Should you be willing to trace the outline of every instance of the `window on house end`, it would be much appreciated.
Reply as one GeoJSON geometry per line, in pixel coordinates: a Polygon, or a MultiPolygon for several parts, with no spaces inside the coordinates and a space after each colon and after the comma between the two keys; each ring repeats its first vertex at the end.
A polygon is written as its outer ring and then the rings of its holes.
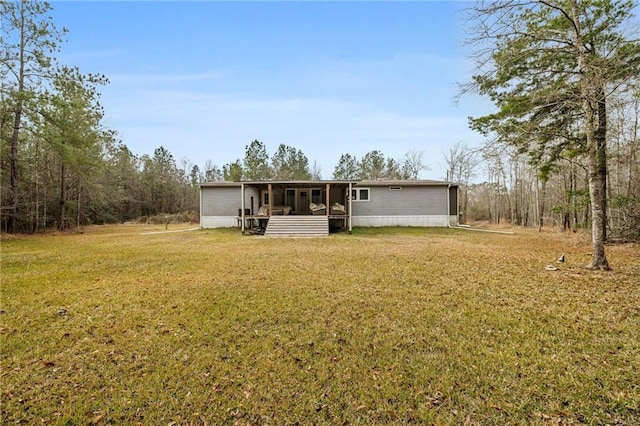
{"type": "Polygon", "coordinates": [[[352,201],[370,201],[370,193],[369,188],[356,188],[352,189],[352,201]]]}

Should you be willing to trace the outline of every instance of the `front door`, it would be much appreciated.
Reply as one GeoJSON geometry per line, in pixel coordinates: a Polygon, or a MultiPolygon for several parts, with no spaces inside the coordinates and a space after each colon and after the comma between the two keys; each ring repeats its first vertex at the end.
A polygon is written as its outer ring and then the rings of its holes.
{"type": "Polygon", "coordinates": [[[309,197],[310,197],[309,193],[309,189],[299,189],[298,191],[297,210],[298,214],[307,215],[309,214],[309,202],[310,204],[309,197]]]}

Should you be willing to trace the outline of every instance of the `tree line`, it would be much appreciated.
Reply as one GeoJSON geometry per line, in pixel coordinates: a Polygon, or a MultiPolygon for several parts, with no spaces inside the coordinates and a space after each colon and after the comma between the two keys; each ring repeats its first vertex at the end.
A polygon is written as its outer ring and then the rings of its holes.
{"type": "MultiPolygon", "coordinates": [[[[104,112],[100,102],[100,87],[109,83],[104,75],[82,73],[78,68],[58,63],[57,56],[67,30],[57,28],[50,15],[51,7],[47,2],[0,2],[3,35],[0,39],[0,143],[0,208],[2,230],[6,232],[34,232],[51,228],[62,230],[86,224],[120,222],[149,217],[191,212],[184,217],[193,219],[199,209],[199,184],[205,181],[278,179],[283,180],[321,179],[321,171],[317,163],[311,164],[302,150],[282,144],[270,157],[263,142],[256,140],[247,145],[244,158],[220,168],[211,161],[205,162],[202,169],[188,160],[177,161],[165,147],[159,147],[151,154],[136,155],[118,137],[117,132],[103,125],[104,112]]],[[[359,167],[358,176],[381,177],[399,173],[398,163],[390,159],[385,160],[382,152],[374,151],[358,162],[351,156],[342,156],[354,162],[349,167],[359,167]]],[[[422,167],[419,161],[413,163],[414,169],[422,167]]]]}
{"type": "MultiPolygon", "coordinates": [[[[472,9],[472,21],[477,24],[471,44],[477,48],[478,69],[472,81],[462,87],[462,93],[475,92],[490,98],[498,112],[470,119],[470,125],[487,137],[484,147],[470,147],[461,142],[443,154],[443,179],[459,183],[462,221],[480,220],[534,227],[551,226],[565,230],[591,229],[596,238],[594,267],[607,267],[602,244],[611,239],[640,240],[640,143],[638,138],[640,117],[640,46],[623,34],[624,24],[629,22],[634,2],[560,0],[522,4],[513,1],[480,3],[472,9]]],[[[151,154],[136,155],[119,139],[116,131],[104,127],[99,88],[109,82],[104,75],[83,74],[78,68],[58,63],[56,57],[67,29],[57,29],[49,14],[51,8],[46,2],[0,2],[3,36],[0,40],[0,208],[2,229],[7,232],[33,232],[50,228],[65,229],[91,223],[120,222],[154,216],[199,211],[199,184],[205,181],[236,180],[322,180],[322,169],[299,149],[281,143],[271,154],[264,143],[256,139],[245,146],[244,157],[220,167],[210,160],[199,166],[187,160],[177,161],[165,147],[159,147],[151,154]]],[[[343,152],[331,174],[331,179],[417,179],[426,168],[423,151],[411,150],[402,159],[387,158],[380,150],[372,150],[359,158],[343,152]]]]}
{"type": "Polygon", "coordinates": [[[67,30],[57,28],[50,15],[51,7],[48,3],[32,1],[0,2],[0,18],[3,31],[0,41],[0,209],[2,230],[6,232],[32,232],[53,227],[62,230],[83,224],[125,221],[142,216],[195,210],[198,204],[196,183],[185,169],[181,169],[168,151],[160,146],[152,156],[133,154],[117,137],[117,133],[103,125],[104,112],[100,102],[99,88],[109,82],[104,75],[83,73],[76,67],[58,63],[57,56],[67,30]]]}
{"type": "MultiPolygon", "coordinates": [[[[322,169],[315,161],[311,167],[307,156],[300,150],[284,144],[280,144],[274,153],[269,157],[265,144],[259,140],[255,140],[245,147],[245,154],[243,161],[239,159],[222,167],[222,173],[208,174],[209,180],[229,180],[233,181],[252,180],[322,180],[322,169]]],[[[348,153],[342,154],[332,174],[331,179],[340,180],[417,179],[422,171],[428,170],[428,166],[424,162],[424,151],[412,150],[406,153],[403,159],[397,160],[386,156],[380,150],[372,150],[364,155],[360,160],[348,153]]]]}
{"type": "MultiPolygon", "coordinates": [[[[43,1],[0,2],[0,16],[3,33],[0,39],[0,223],[4,232],[34,232],[50,228],[63,230],[85,224],[119,222],[199,210],[199,184],[205,181],[228,180],[306,180],[321,179],[321,170],[317,163],[312,164],[301,150],[281,143],[272,155],[268,155],[265,144],[256,139],[246,146],[244,158],[220,167],[208,160],[201,168],[187,160],[177,161],[165,147],[158,147],[151,155],[134,153],[119,139],[116,131],[103,125],[104,111],[100,103],[100,87],[109,83],[107,77],[99,74],[84,74],[76,67],[58,63],[57,55],[60,51],[67,29],[57,27],[51,17],[51,5],[43,1]]],[[[349,154],[343,155],[334,173],[334,178],[417,178],[419,172],[424,169],[421,152],[414,152],[401,162],[386,157],[379,151],[371,151],[359,161],[349,154]]]]}

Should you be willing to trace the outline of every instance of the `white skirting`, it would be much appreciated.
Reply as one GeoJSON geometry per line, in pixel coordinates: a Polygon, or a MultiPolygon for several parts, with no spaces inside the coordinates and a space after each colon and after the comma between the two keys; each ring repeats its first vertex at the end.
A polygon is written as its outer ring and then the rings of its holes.
{"type": "MultiPolygon", "coordinates": [[[[458,220],[457,216],[437,215],[421,216],[413,215],[411,216],[352,216],[352,226],[359,227],[380,227],[403,226],[426,227],[445,227],[457,225],[458,220]]],[[[230,228],[238,226],[238,220],[237,216],[202,216],[200,220],[200,227],[204,229],[217,228],[230,228]]]]}
{"type": "Polygon", "coordinates": [[[352,216],[352,226],[359,227],[380,227],[403,226],[426,227],[446,227],[450,226],[451,220],[456,216],[440,215],[434,215],[422,216],[413,215],[409,216],[352,216]]]}
{"type": "Polygon", "coordinates": [[[237,216],[201,216],[200,221],[200,227],[204,229],[215,228],[230,228],[238,226],[238,221],[237,216]]]}

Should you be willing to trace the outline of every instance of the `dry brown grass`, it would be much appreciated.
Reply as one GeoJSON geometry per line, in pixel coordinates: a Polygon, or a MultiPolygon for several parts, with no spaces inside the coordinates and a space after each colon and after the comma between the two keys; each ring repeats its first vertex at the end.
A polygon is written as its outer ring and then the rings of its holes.
{"type": "Polygon", "coordinates": [[[0,335],[2,339],[2,423],[107,424],[377,424],[400,423],[453,424],[640,424],[640,299],[640,259],[638,245],[608,246],[612,272],[586,270],[590,260],[589,241],[582,235],[517,230],[515,235],[486,234],[444,229],[365,229],[324,239],[272,239],[240,236],[235,230],[140,235],[163,227],[120,226],[88,228],[83,234],[11,237],[2,240],[2,307],[0,335]],[[543,269],[562,253],[568,260],[556,272],[543,269]]]}

